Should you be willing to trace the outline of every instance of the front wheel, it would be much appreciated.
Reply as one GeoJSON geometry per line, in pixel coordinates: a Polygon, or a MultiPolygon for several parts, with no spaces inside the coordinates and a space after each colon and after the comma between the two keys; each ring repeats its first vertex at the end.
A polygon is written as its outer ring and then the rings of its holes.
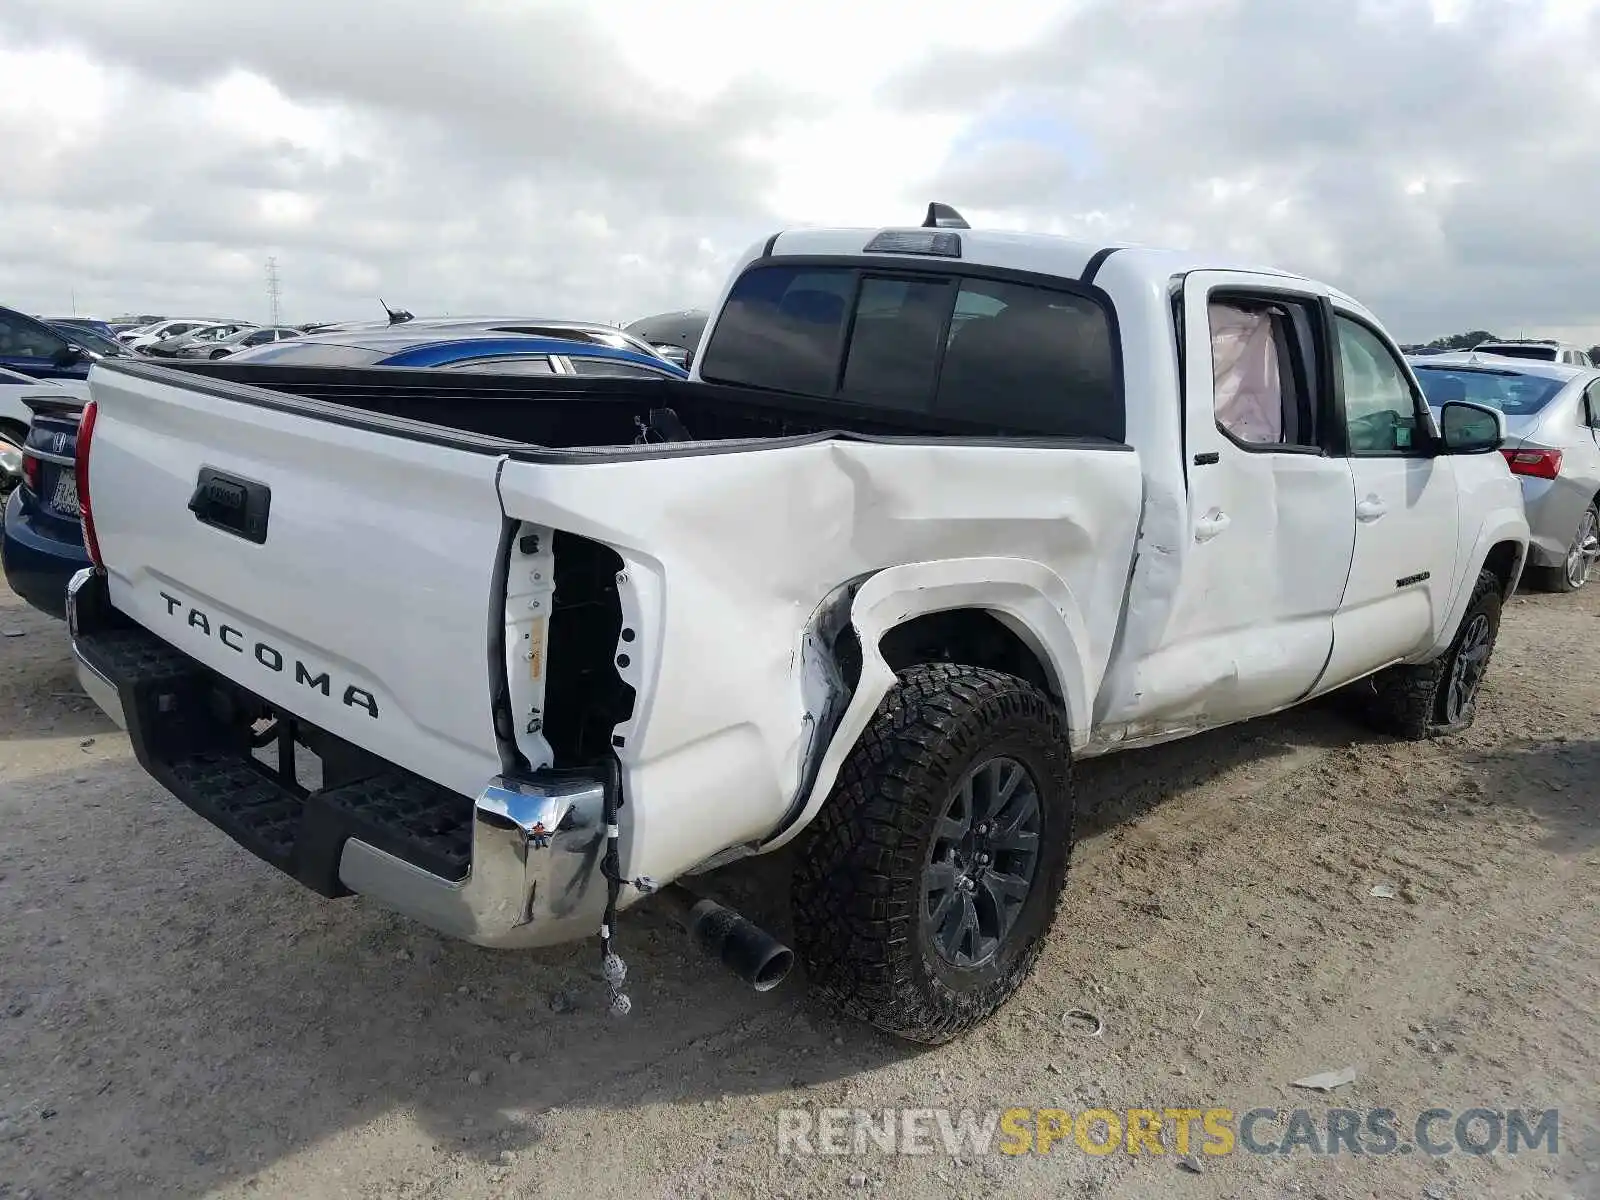
{"type": "Polygon", "coordinates": [[[1070,857],[1073,817],[1066,729],[1051,698],[1017,677],[968,666],[935,663],[906,669],[843,766],[837,785],[808,831],[799,852],[792,890],[796,944],[814,987],[843,1010],[902,1038],[925,1043],[945,1043],[988,1017],[1011,996],[1030,972],[1054,918],[1070,857]]]}
{"type": "Polygon", "coordinates": [[[1547,590],[1560,593],[1571,593],[1582,589],[1590,580],[1596,563],[1600,558],[1600,510],[1592,502],[1584,511],[1577,531],[1569,547],[1565,560],[1557,566],[1543,569],[1539,580],[1547,590]]]}
{"type": "Polygon", "coordinates": [[[1410,740],[1420,740],[1462,732],[1472,724],[1478,699],[1497,637],[1502,608],[1500,582],[1490,571],[1481,571],[1449,651],[1433,661],[1418,665],[1400,665],[1384,669],[1360,686],[1369,723],[1382,732],[1410,740]]]}

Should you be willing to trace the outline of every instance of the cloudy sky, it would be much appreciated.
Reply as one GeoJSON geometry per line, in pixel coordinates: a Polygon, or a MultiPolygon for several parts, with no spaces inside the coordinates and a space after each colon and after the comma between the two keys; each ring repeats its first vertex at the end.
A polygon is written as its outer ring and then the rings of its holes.
{"type": "Polygon", "coordinates": [[[35,312],[214,312],[266,319],[265,259],[277,257],[286,320],[376,316],[378,295],[419,313],[502,312],[617,320],[711,301],[732,256],[783,225],[915,223],[929,198],[956,204],[973,223],[1231,252],[1324,277],[1361,296],[1406,340],[1476,328],[1600,340],[1600,0],[817,0],[782,6],[714,0],[590,4],[537,0],[0,0],[0,302],[35,312]]]}

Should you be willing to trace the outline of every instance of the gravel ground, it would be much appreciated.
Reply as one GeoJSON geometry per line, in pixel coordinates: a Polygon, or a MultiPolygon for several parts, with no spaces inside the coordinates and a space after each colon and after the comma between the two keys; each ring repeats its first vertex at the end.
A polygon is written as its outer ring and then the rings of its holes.
{"type": "MultiPolygon", "coordinates": [[[[757,996],[688,952],[664,915],[638,908],[620,928],[636,1012],[620,1024],[603,1015],[592,946],[510,956],[450,943],[358,900],[324,902],[238,849],[144,776],[121,735],[75,689],[64,628],[1,593],[0,646],[0,1197],[185,1195],[319,1197],[1083,1196],[1106,1197],[1600,1197],[1600,889],[1600,593],[1519,598],[1511,605],[1474,731],[1420,747],[1371,736],[1325,705],[1081,767],[1077,784],[1089,814],[1055,935],[1033,979],[1002,1013],[962,1042],[932,1050],[902,1046],[806,1002],[800,979],[757,996]],[[1045,1155],[779,1157],[778,1109],[916,1107],[1391,1108],[1407,1120],[1427,1108],[1560,1108],[1560,1154],[1199,1157],[1193,1174],[1172,1154],[1087,1156],[1069,1139],[1045,1155]],[[1288,1086],[1306,1074],[1352,1066],[1358,1078],[1327,1097],[1288,1086]],[[1078,1008],[1104,1023],[1099,1038],[1063,1015],[1078,1008]]],[[[773,861],[722,875],[721,893],[782,929],[784,863],[773,861]]]]}

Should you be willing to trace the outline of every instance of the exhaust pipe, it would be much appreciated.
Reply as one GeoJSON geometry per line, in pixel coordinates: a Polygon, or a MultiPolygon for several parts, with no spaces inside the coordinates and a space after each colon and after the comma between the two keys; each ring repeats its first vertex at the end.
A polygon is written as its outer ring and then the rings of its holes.
{"type": "Polygon", "coordinates": [[[661,895],[670,905],[678,922],[698,947],[727,967],[742,980],[759,992],[769,991],[784,980],[793,966],[794,952],[741,914],[714,901],[696,895],[678,884],[662,889],[661,895]]]}

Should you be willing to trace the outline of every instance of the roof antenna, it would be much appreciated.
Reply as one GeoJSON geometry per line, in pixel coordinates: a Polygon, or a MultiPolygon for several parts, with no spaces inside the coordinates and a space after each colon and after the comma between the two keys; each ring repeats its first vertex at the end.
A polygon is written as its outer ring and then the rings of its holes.
{"type": "Polygon", "coordinates": [[[390,325],[398,325],[414,319],[413,314],[407,311],[393,309],[380,297],[380,304],[385,310],[390,325]]]}
{"type": "Polygon", "coordinates": [[[966,221],[953,207],[937,202],[930,202],[922,227],[933,228],[970,229],[970,225],[966,221]]]}

